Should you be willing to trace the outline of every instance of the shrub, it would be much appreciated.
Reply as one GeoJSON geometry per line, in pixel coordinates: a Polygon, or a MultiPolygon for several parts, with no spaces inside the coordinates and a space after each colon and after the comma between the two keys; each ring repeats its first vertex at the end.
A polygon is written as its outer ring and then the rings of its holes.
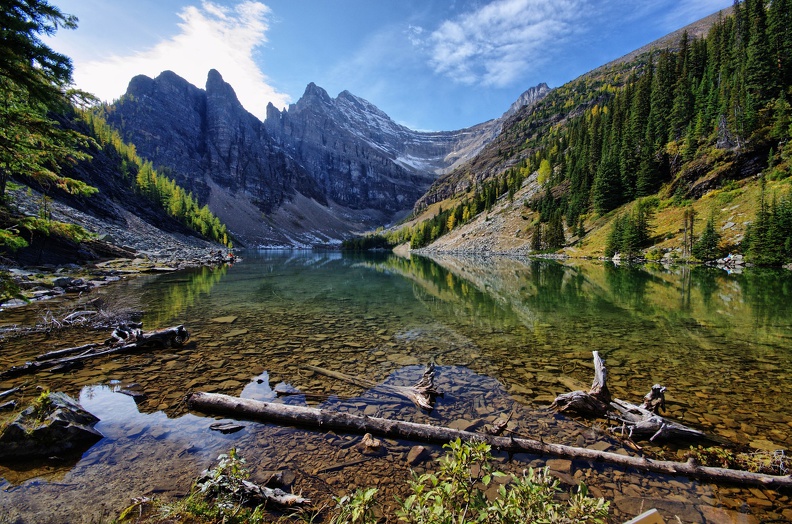
{"type": "MultiPolygon", "coordinates": [[[[556,497],[561,491],[559,481],[550,475],[547,468],[536,470],[532,468],[508,482],[501,483],[497,490],[497,497],[490,501],[485,493],[497,477],[507,477],[505,473],[494,470],[490,462],[492,457],[490,446],[482,442],[464,443],[458,439],[444,446],[450,452],[439,460],[439,472],[415,475],[409,483],[412,493],[400,502],[396,514],[400,521],[413,524],[463,523],[467,522],[510,523],[542,522],[551,523],[603,523],[607,517],[609,502],[589,497],[584,484],[564,503],[556,497]]],[[[332,520],[333,524],[376,523],[373,512],[375,489],[368,489],[340,499],[336,514],[332,520]]]]}

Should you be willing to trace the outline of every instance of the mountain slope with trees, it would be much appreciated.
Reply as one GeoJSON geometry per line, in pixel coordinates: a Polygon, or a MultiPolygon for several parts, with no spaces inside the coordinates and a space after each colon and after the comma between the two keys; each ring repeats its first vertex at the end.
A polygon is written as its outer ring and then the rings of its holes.
{"type": "MultiPolygon", "coordinates": [[[[471,162],[439,181],[422,201],[437,204],[432,208],[414,210],[418,219],[390,236],[394,241],[409,241],[414,248],[436,243],[432,249],[477,250],[477,243],[487,235],[471,233],[495,213],[501,221],[510,221],[509,239],[494,250],[528,251],[565,249],[580,254],[606,254],[600,229],[615,222],[616,216],[642,198],[649,228],[656,213],[699,206],[699,221],[715,211],[722,216],[714,225],[716,232],[728,224],[731,242],[760,260],[756,240],[771,234],[783,246],[791,234],[785,221],[792,150],[789,101],[792,85],[792,11],[789,0],[748,0],[736,3],[730,12],[715,15],[705,37],[693,38],[685,30],[673,47],[660,47],[593,72],[552,91],[542,102],[515,115],[504,127],[503,133],[471,162]],[[730,214],[715,206],[701,203],[704,196],[716,192],[748,193],[759,202],[746,206],[759,213],[756,227],[743,238],[752,216],[731,225],[730,214]],[[757,195],[745,185],[761,173],[769,181],[765,191],[757,195]],[[464,191],[447,191],[462,186],[464,191]]],[[[679,233],[689,229],[669,226],[661,238],[647,229],[638,243],[642,249],[652,244],[673,247],[679,233]]],[[[739,195],[731,194],[732,206],[740,203],[739,195]]]]}
{"type": "Polygon", "coordinates": [[[189,240],[185,245],[206,246],[231,245],[225,227],[206,207],[199,207],[193,197],[138,156],[133,147],[123,143],[117,133],[91,113],[79,108],[95,101],[91,95],[71,89],[72,64],[69,58],[52,50],[40,39],[44,35],[53,35],[58,29],[74,29],[78,21],[44,0],[5,0],[0,11],[0,186],[0,254],[5,259],[27,264],[78,262],[129,251],[94,239],[104,226],[125,233],[135,223],[144,244],[146,235],[181,243],[173,234],[189,240]],[[74,210],[59,213],[66,221],[53,219],[54,200],[58,201],[58,208],[74,210]],[[69,218],[83,216],[80,226],[69,218]]]}

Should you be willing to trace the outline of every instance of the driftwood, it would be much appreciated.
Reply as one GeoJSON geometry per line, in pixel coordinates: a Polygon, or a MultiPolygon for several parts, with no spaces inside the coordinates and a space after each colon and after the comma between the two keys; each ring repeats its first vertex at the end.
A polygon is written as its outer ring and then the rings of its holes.
{"type": "Polygon", "coordinates": [[[556,398],[550,408],[560,412],[568,411],[591,417],[605,417],[618,421],[622,425],[610,428],[610,432],[619,433],[629,439],[640,439],[648,437],[650,441],[661,438],[683,440],[707,440],[716,441],[719,440],[703,432],[669,420],[658,414],[665,409],[665,395],[666,388],[659,384],[655,384],[639,406],[619,399],[612,398],[607,386],[607,373],[605,365],[597,351],[593,351],[595,370],[595,379],[588,393],[580,390],[560,395],[556,398]]]}
{"type": "Polygon", "coordinates": [[[609,410],[609,404],[611,401],[611,396],[607,386],[607,371],[603,361],[597,351],[593,351],[595,370],[595,377],[591,389],[587,392],[579,390],[560,395],[556,398],[550,408],[560,412],[570,411],[585,414],[589,414],[599,417],[604,416],[609,410]]]}
{"type": "Polygon", "coordinates": [[[111,337],[103,344],[89,344],[82,346],[55,351],[41,356],[34,361],[10,368],[0,374],[0,378],[6,378],[29,374],[42,370],[61,370],[70,369],[85,360],[107,355],[149,349],[174,348],[183,346],[189,338],[189,333],[183,325],[148,332],[144,332],[136,327],[120,326],[115,329],[111,337]]]}
{"type": "Polygon", "coordinates": [[[213,393],[198,392],[188,396],[187,403],[190,408],[213,414],[223,414],[251,420],[276,422],[290,425],[361,434],[369,433],[385,437],[434,443],[445,443],[459,438],[464,441],[484,441],[496,449],[514,453],[526,453],[605,463],[617,466],[628,467],[642,471],[685,476],[715,482],[728,482],[763,486],[769,488],[792,488],[792,476],[777,476],[720,468],[700,466],[691,460],[685,463],[669,461],[657,461],[646,458],[543,442],[534,439],[505,437],[465,431],[444,427],[373,417],[361,416],[340,412],[332,412],[308,407],[265,402],[213,393]]]}
{"type": "Polygon", "coordinates": [[[25,384],[21,385],[23,386],[18,386],[5,391],[0,392],[0,399],[4,398],[13,394],[21,390],[22,388],[25,384]]]}
{"type": "Polygon", "coordinates": [[[377,383],[372,381],[319,367],[306,364],[305,368],[323,375],[338,379],[367,389],[371,389],[387,393],[405,398],[412,402],[418,407],[429,412],[433,410],[435,398],[440,395],[434,386],[435,372],[435,367],[433,363],[429,363],[426,367],[422,377],[414,386],[397,386],[377,383]]]}
{"type": "Polygon", "coordinates": [[[250,500],[273,503],[282,507],[288,507],[310,503],[310,500],[294,494],[285,492],[279,488],[270,488],[265,486],[261,486],[246,480],[242,480],[242,485],[244,489],[246,498],[250,500]]]}
{"type": "Polygon", "coordinates": [[[650,442],[660,438],[672,438],[684,440],[716,440],[703,432],[666,419],[645,408],[615,398],[610,405],[620,413],[615,418],[623,423],[621,427],[613,427],[609,430],[614,433],[621,431],[623,435],[631,439],[639,439],[649,437],[650,442]]]}

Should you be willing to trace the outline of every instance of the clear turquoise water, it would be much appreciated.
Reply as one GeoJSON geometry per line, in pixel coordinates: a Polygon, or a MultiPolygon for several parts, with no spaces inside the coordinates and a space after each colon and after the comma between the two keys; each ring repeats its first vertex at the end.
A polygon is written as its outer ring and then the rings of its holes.
{"type": "MultiPolygon", "coordinates": [[[[371,458],[360,454],[355,445],[360,438],[248,423],[242,432],[226,435],[207,430],[213,419],[187,411],[182,400],[188,391],[205,390],[271,400],[275,386],[282,383],[311,395],[288,400],[322,407],[462,427],[478,427],[512,411],[518,433],[561,443],[622,449],[619,442],[581,422],[545,410],[554,397],[578,383],[584,389],[592,380],[591,350],[600,351],[609,369],[609,385],[614,396],[637,403],[655,382],[668,387],[669,416],[741,445],[788,450],[792,444],[792,409],[784,399],[792,384],[792,272],[747,269],[740,275],[707,268],[617,267],[599,262],[566,262],[481,258],[402,259],[389,255],[370,257],[304,252],[249,252],[233,267],[190,271],[136,279],[100,290],[110,304],[142,310],[145,329],[185,324],[192,334],[192,345],[177,351],[118,357],[67,375],[40,375],[30,381],[79,396],[85,407],[102,419],[98,427],[106,437],[74,462],[0,466],[0,522],[74,521],[106,518],[138,495],[178,496],[189,490],[190,480],[228,447],[238,446],[255,475],[286,468],[295,473],[295,485],[312,498],[325,501],[356,486],[378,484],[386,497],[396,493],[409,472],[404,457],[414,443],[388,442],[385,456],[371,458]],[[418,413],[411,404],[307,370],[306,363],[379,382],[406,384],[414,382],[430,359],[438,364],[438,386],[446,393],[432,414],[418,413]],[[115,391],[131,384],[147,398],[140,403],[115,391]]],[[[692,523],[747,512],[761,518],[781,517],[791,506],[787,495],[620,472],[576,463],[562,471],[570,485],[582,480],[614,502],[614,522],[635,514],[642,504],[692,523]]],[[[106,334],[80,333],[6,341],[0,349],[0,367],[17,364],[47,350],[102,339],[106,334]]],[[[538,457],[519,457],[513,468],[545,463],[538,457]]],[[[18,317],[42,315],[40,304],[13,313],[18,317]]],[[[666,456],[676,457],[678,446],[665,446],[666,456]]],[[[0,391],[16,384],[0,382],[0,391]]]]}

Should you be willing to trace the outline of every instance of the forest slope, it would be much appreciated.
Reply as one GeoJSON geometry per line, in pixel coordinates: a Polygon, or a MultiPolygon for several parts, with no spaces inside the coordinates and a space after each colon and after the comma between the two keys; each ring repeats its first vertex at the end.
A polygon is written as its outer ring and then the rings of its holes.
{"type": "MultiPolygon", "coordinates": [[[[644,53],[625,57],[555,89],[537,105],[518,112],[494,141],[474,160],[438,181],[414,211],[415,219],[390,234],[390,240],[436,251],[552,252],[560,250],[586,256],[609,254],[608,240],[619,217],[631,217],[637,202],[651,219],[645,225],[639,248],[689,251],[689,243],[683,246],[685,216],[693,218],[696,238],[709,218],[721,236],[720,248],[749,251],[766,244],[772,221],[776,243],[784,245],[791,232],[786,225],[790,168],[790,89],[792,85],[792,11],[789,0],[751,0],[736,4],[732,13],[719,13],[691,26],[700,39],[683,30],[676,44],[668,37],[644,53]],[[756,222],[752,243],[744,242],[751,223],[756,222]]],[[[792,258],[788,248],[774,258],[792,258]]]]}

